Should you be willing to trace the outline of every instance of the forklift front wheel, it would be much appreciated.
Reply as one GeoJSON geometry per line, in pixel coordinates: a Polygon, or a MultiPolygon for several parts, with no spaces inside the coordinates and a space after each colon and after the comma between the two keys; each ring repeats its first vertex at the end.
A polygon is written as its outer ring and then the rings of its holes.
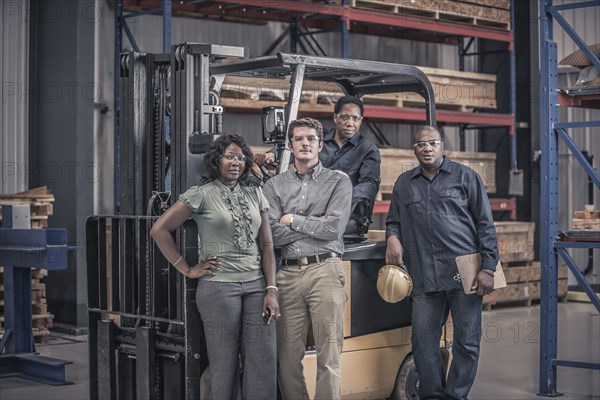
{"type": "Polygon", "coordinates": [[[418,400],[419,398],[418,394],[419,378],[412,354],[409,354],[405,359],[401,366],[397,376],[395,386],[389,400],[418,400]]]}

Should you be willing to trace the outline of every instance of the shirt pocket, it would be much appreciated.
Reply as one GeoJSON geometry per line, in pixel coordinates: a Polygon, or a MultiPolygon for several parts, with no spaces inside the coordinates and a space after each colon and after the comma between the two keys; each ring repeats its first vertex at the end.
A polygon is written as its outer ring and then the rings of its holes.
{"type": "Polygon", "coordinates": [[[346,173],[351,179],[352,180],[353,179],[356,174],[357,176],[361,163],[357,160],[340,160],[337,164],[338,168],[336,169],[339,169],[346,173]]]}
{"type": "Polygon", "coordinates": [[[417,221],[421,219],[421,216],[424,212],[424,208],[422,204],[422,195],[410,195],[404,198],[404,205],[409,214],[411,221],[417,221]]]}
{"type": "Polygon", "coordinates": [[[456,189],[447,189],[442,191],[440,195],[439,210],[440,214],[447,216],[459,216],[463,214],[467,208],[467,203],[466,198],[463,198],[460,191],[456,189]]]}

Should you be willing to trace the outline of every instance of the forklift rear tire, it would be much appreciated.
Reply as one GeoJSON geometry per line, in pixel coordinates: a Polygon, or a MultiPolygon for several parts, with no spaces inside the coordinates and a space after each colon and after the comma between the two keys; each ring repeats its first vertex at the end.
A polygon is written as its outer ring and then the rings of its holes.
{"type": "Polygon", "coordinates": [[[389,400],[418,400],[419,398],[418,394],[419,378],[412,354],[410,354],[405,359],[401,366],[397,376],[395,386],[389,400]]]}

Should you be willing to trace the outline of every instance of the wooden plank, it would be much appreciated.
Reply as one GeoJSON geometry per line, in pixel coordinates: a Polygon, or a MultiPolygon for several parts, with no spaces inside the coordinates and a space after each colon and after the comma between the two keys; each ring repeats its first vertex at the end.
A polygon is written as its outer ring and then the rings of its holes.
{"type": "Polygon", "coordinates": [[[584,205],[584,211],[590,212],[594,212],[595,211],[595,207],[594,204],[588,204],[584,205]]]}
{"type": "Polygon", "coordinates": [[[600,230],[600,218],[573,218],[572,221],[572,228],[578,230],[600,230]]]}
{"type": "Polygon", "coordinates": [[[494,7],[490,7],[484,4],[478,4],[474,2],[464,2],[449,0],[352,0],[351,6],[355,8],[361,8],[384,12],[404,15],[416,17],[423,17],[438,20],[452,22],[459,22],[478,25],[481,21],[489,22],[491,26],[500,28],[506,30],[510,30],[510,11],[506,9],[494,7]]]}
{"type": "Polygon", "coordinates": [[[48,274],[48,270],[46,269],[33,269],[31,270],[32,278],[39,279],[41,279],[47,276],[48,274]]]}
{"type": "Polygon", "coordinates": [[[510,10],[510,0],[451,0],[457,2],[474,4],[491,8],[497,8],[505,10],[510,10]]]}

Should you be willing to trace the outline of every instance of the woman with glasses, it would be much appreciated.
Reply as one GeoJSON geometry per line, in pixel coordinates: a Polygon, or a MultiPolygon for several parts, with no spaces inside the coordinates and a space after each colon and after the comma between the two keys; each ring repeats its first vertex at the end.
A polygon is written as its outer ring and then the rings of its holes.
{"type": "Polygon", "coordinates": [[[199,279],[196,294],[197,305],[204,327],[210,371],[210,399],[235,399],[241,382],[241,399],[276,399],[276,346],[275,327],[271,322],[279,317],[273,243],[268,214],[269,204],[258,187],[243,185],[253,163],[253,154],[243,138],[234,134],[225,134],[212,143],[205,157],[209,183],[189,188],[168,211],[157,220],[152,229],[151,234],[164,256],[181,273],[190,279],[199,279]],[[171,234],[190,217],[196,222],[200,241],[199,262],[191,266],[181,255],[171,234]],[[239,360],[241,355],[243,377],[239,379],[239,360]]]}

